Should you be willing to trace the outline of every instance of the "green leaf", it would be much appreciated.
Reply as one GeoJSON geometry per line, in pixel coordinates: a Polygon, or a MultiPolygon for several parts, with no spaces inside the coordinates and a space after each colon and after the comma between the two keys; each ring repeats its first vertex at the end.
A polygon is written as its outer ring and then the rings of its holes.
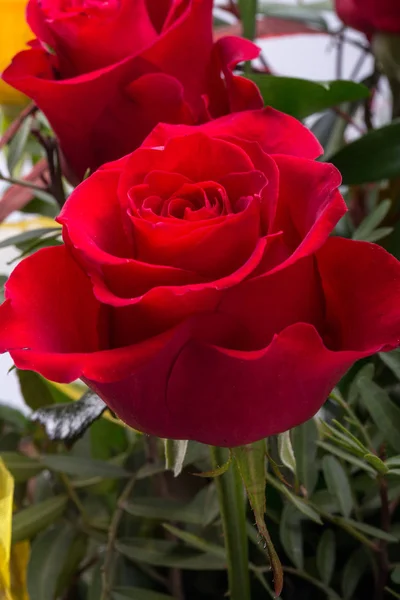
{"type": "Polygon", "coordinates": [[[131,477],[132,473],[110,462],[69,455],[54,454],[52,455],[42,455],[40,459],[42,464],[51,470],[69,475],[83,477],[102,477],[108,479],[124,478],[131,477]]]}
{"type": "Polygon", "coordinates": [[[368,524],[351,519],[347,518],[341,518],[340,521],[348,524],[352,527],[374,538],[380,539],[385,541],[394,543],[398,542],[398,537],[368,524]]]}
{"type": "Polygon", "coordinates": [[[0,403],[0,421],[3,421],[13,426],[20,431],[24,431],[28,425],[29,421],[20,411],[5,404],[0,403]]]}
{"type": "Polygon", "coordinates": [[[29,539],[53,523],[62,516],[67,504],[67,498],[64,494],[46,499],[42,502],[21,510],[14,515],[12,527],[12,539],[13,543],[29,539]]]}
{"type": "Polygon", "coordinates": [[[375,455],[372,454],[368,454],[364,456],[364,460],[365,460],[370,464],[371,464],[376,471],[378,473],[383,475],[387,474],[389,469],[381,459],[375,455]]]}
{"type": "Polygon", "coordinates": [[[233,448],[232,453],[237,465],[248,496],[249,501],[254,514],[258,530],[266,545],[273,574],[275,592],[278,597],[281,593],[283,584],[283,572],[279,557],[275,549],[267,528],[264,517],[266,510],[266,498],[265,494],[266,482],[266,473],[265,462],[266,450],[265,441],[262,440],[258,442],[244,446],[233,448]]]}
{"type": "Polygon", "coordinates": [[[336,457],[328,455],[324,457],[322,462],[324,475],[328,490],[332,495],[336,496],[342,514],[347,517],[351,514],[353,507],[353,501],[351,487],[346,472],[336,457]]]}
{"type": "Polygon", "coordinates": [[[355,185],[395,178],[400,175],[400,119],[384,127],[373,130],[343,148],[338,152],[327,159],[335,165],[340,171],[345,185],[355,185]]]}
{"type": "Polygon", "coordinates": [[[335,535],[332,530],[328,529],[322,535],[318,544],[317,552],[317,556],[316,558],[318,571],[324,584],[329,585],[334,571],[336,555],[336,548],[335,535]]]}
{"type": "Polygon", "coordinates": [[[280,525],[280,539],[283,547],[286,553],[298,569],[302,570],[304,567],[303,542],[303,537],[301,525],[302,516],[291,504],[285,503],[281,516],[280,525]]]}
{"type": "Polygon", "coordinates": [[[7,468],[13,476],[16,482],[23,482],[35,476],[45,468],[38,461],[25,456],[16,452],[1,452],[0,456],[7,468]]]}
{"type": "Polygon", "coordinates": [[[352,553],[344,568],[342,579],[342,589],[344,596],[344,600],[352,600],[357,587],[360,580],[368,566],[368,559],[363,547],[361,547],[352,553]]]}
{"type": "Polygon", "coordinates": [[[371,242],[376,242],[388,236],[394,231],[394,227],[381,227],[376,229],[368,235],[364,237],[364,241],[371,242]]]}
{"type": "Polygon", "coordinates": [[[106,408],[105,404],[97,395],[90,391],[84,394],[80,400],[73,402],[44,407],[37,410],[31,415],[31,419],[43,425],[49,438],[52,440],[72,441],[80,437],[94,421],[100,417],[106,408]]]}
{"type": "Polygon", "coordinates": [[[360,100],[369,96],[369,90],[363,85],[349,81],[336,81],[319,83],[307,80],[295,78],[274,76],[261,74],[249,74],[248,77],[257,84],[263,97],[265,104],[295,117],[301,119],[331,107],[339,105],[343,102],[360,100]]]}
{"type": "Polygon", "coordinates": [[[224,474],[229,468],[231,464],[232,460],[232,453],[229,449],[229,453],[228,460],[224,463],[212,470],[199,473],[193,473],[194,476],[205,478],[213,478],[218,477],[224,474]]]}
{"type": "Polygon", "coordinates": [[[238,0],[240,15],[243,27],[243,37],[252,40],[255,38],[256,28],[256,22],[257,8],[258,0],[238,0]]]}
{"type": "Polygon", "coordinates": [[[10,246],[14,246],[30,241],[42,238],[50,234],[57,233],[61,234],[61,229],[58,227],[54,227],[50,228],[41,228],[30,230],[28,230],[5,239],[0,242],[0,249],[10,246]]]}
{"type": "Polygon", "coordinates": [[[391,579],[393,582],[394,583],[400,585],[400,566],[398,566],[394,568],[391,574],[391,579]]]}
{"type": "Polygon", "coordinates": [[[217,490],[215,484],[209,484],[201,489],[190,503],[188,507],[196,511],[200,511],[202,515],[202,527],[205,527],[212,523],[218,517],[220,513],[217,490]]]}
{"type": "Polygon", "coordinates": [[[128,449],[127,429],[118,422],[111,421],[106,418],[99,418],[92,422],[88,431],[90,438],[90,456],[97,459],[108,460],[117,454],[123,454],[128,449]]]}
{"type": "Polygon", "coordinates": [[[132,538],[128,538],[116,542],[116,550],[134,562],[141,562],[155,566],[171,568],[176,568],[188,570],[224,570],[226,567],[226,561],[222,560],[218,560],[214,553],[203,553],[189,549],[185,546],[171,541],[154,539],[132,538]]]}
{"type": "Polygon", "coordinates": [[[12,175],[15,168],[21,159],[28,139],[33,121],[33,116],[28,116],[24,121],[17,132],[12,139],[8,147],[7,164],[9,172],[12,175]]]}
{"type": "Polygon", "coordinates": [[[390,469],[396,468],[400,468],[400,456],[395,456],[386,460],[386,466],[390,469]]]}
{"type": "Polygon", "coordinates": [[[393,373],[400,381],[400,350],[399,348],[387,353],[379,353],[379,356],[385,364],[393,373]]]}
{"type": "Polygon", "coordinates": [[[172,596],[146,589],[137,587],[127,588],[129,587],[118,587],[113,589],[112,594],[112,599],[115,600],[173,600],[172,596]]]}
{"type": "Polygon", "coordinates": [[[363,377],[358,380],[358,387],[364,404],[371,416],[373,421],[390,445],[398,452],[400,452],[400,410],[391,400],[386,392],[376,384],[366,378],[363,377]]]}
{"type": "Polygon", "coordinates": [[[16,371],[22,395],[27,405],[34,410],[45,405],[54,404],[54,399],[49,388],[46,384],[45,380],[38,374],[32,371],[25,370],[27,371],[17,369],[16,371]]]}
{"type": "Polygon", "coordinates": [[[194,534],[177,528],[168,524],[163,524],[164,528],[170,533],[193,548],[201,551],[214,554],[217,557],[226,562],[226,553],[225,548],[212,543],[194,534]]]}
{"type": "Polygon", "coordinates": [[[390,469],[387,474],[390,475],[400,476],[400,469],[390,469]]]}
{"type": "Polygon", "coordinates": [[[336,456],[346,461],[354,466],[367,472],[374,476],[375,470],[368,464],[361,459],[340,448],[337,447],[332,444],[325,442],[318,442],[318,446],[323,449],[327,452],[336,456]]]}
{"type": "Polygon", "coordinates": [[[88,591],[87,600],[98,600],[101,598],[102,590],[102,573],[103,563],[99,561],[95,566],[91,573],[91,578],[88,591]]]}
{"type": "Polygon", "coordinates": [[[175,440],[165,439],[164,442],[165,449],[166,469],[173,471],[175,477],[177,477],[182,471],[186,453],[188,445],[188,440],[175,440]]]}
{"type": "Polygon", "coordinates": [[[200,506],[197,511],[191,504],[185,504],[171,499],[146,497],[142,498],[136,496],[134,500],[128,503],[124,507],[125,511],[134,516],[137,517],[161,520],[166,520],[201,525],[203,524],[203,512],[200,506]]]}
{"type": "Polygon", "coordinates": [[[376,228],[380,225],[387,215],[390,210],[391,206],[391,200],[387,199],[379,203],[373,211],[363,220],[359,226],[355,231],[352,236],[354,240],[363,240],[368,241],[367,239],[376,228]]]}
{"type": "Polygon", "coordinates": [[[276,478],[267,473],[267,482],[269,483],[283,495],[305,516],[320,525],[322,525],[321,519],[318,513],[314,510],[310,504],[294,494],[284,485],[280,482],[276,480],[276,478]]]}
{"type": "Polygon", "coordinates": [[[32,544],[30,558],[27,573],[27,584],[30,597],[42,600],[54,600],[56,592],[58,580],[62,572],[64,565],[68,558],[68,554],[73,540],[76,533],[73,527],[68,523],[66,524],[59,524],[39,534],[32,544]]]}
{"type": "Polygon", "coordinates": [[[296,475],[296,461],[289,430],[277,436],[278,438],[278,448],[280,459],[285,467],[292,471],[296,475]]]}
{"type": "Polygon", "coordinates": [[[317,482],[318,472],[316,457],[317,457],[317,449],[318,431],[314,419],[310,420],[292,430],[293,447],[296,459],[297,471],[297,476],[301,484],[303,484],[309,496],[311,496],[317,482]]]}

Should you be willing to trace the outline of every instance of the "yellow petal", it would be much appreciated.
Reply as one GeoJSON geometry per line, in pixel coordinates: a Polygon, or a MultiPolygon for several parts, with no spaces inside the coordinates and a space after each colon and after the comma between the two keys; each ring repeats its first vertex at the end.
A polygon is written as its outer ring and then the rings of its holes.
{"type": "Polygon", "coordinates": [[[0,599],[8,600],[9,596],[10,580],[10,573],[9,566],[11,538],[12,516],[13,497],[14,485],[13,479],[0,458],[0,599]]]}
{"type": "Polygon", "coordinates": [[[11,592],[12,600],[29,600],[29,596],[27,588],[27,569],[30,553],[30,544],[27,540],[13,545],[11,548],[10,567],[11,583],[11,592]]]}
{"type": "MultiPolygon", "coordinates": [[[[2,72],[10,63],[14,55],[25,48],[28,41],[34,38],[34,36],[26,22],[25,15],[27,0],[0,0],[0,72],[2,72]]],[[[4,82],[0,80],[0,104],[5,105],[24,105],[27,101],[26,97],[9,86],[4,82]]]]}

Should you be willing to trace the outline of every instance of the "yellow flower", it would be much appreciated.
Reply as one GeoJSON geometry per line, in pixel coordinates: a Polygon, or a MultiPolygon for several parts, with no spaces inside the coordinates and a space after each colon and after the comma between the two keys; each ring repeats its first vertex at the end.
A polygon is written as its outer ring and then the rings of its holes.
{"type": "MultiPolygon", "coordinates": [[[[25,15],[27,0],[0,0],[0,73],[6,68],[11,61],[14,55],[25,47],[27,42],[35,37],[26,22],[25,15]]],[[[8,85],[4,82],[0,80],[0,105],[24,105],[27,101],[25,96],[8,85]]]]}
{"type": "Polygon", "coordinates": [[[11,545],[12,512],[13,504],[14,481],[12,477],[0,458],[0,600],[29,600],[29,596],[27,591],[26,578],[27,566],[29,558],[29,542],[21,542],[12,546],[11,545]]]}

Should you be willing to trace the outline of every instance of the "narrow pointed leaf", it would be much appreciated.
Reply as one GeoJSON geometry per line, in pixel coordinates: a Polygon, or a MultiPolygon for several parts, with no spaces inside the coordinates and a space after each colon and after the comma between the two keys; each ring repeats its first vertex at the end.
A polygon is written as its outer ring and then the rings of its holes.
{"type": "Polygon", "coordinates": [[[112,600],[173,600],[172,596],[146,589],[137,587],[127,588],[129,587],[115,587],[112,592],[112,600]]]}
{"type": "Polygon", "coordinates": [[[40,462],[46,467],[53,471],[65,473],[69,475],[83,477],[101,477],[110,479],[131,477],[132,473],[110,462],[70,455],[55,454],[51,455],[43,455],[40,462]]]}
{"type": "Polygon", "coordinates": [[[316,484],[318,475],[318,468],[316,460],[317,454],[317,449],[318,431],[314,419],[312,419],[297,427],[292,430],[294,452],[296,459],[297,476],[300,482],[304,486],[307,491],[308,496],[311,496],[316,484]]]}
{"type": "Polygon", "coordinates": [[[335,535],[333,531],[328,529],[322,535],[319,542],[317,550],[317,567],[322,580],[325,585],[329,585],[334,571],[336,555],[336,548],[335,535]]]}
{"type": "Polygon", "coordinates": [[[13,518],[12,533],[12,539],[13,543],[27,539],[32,537],[53,523],[62,516],[67,504],[67,497],[64,495],[58,495],[47,499],[37,504],[31,506],[16,513],[13,518]]]}
{"type": "Polygon", "coordinates": [[[274,578],[274,584],[275,592],[278,597],[281,594],[283,586],[283,572],[281,563],[269,534],[264,517],[266,509],[266,497],[265,493],[266,485],[266,476],[265,461],[266,449],[264,440],[255,443],[235,448],[232,451],[245,487],[247,492],[248,498],[255,517],[258,530],[266,545],[274,578]]]}
{"type": "Polygon", "coordinates": [[[281,460],[285,467],[289,468],[296,475],[296,460],[289,431],[283,433],[278,436],[278,445],[279,455],[281,460]]]}
{"type": "Polygon", "coordinates": [[[165,449],[166,469],[173,471],[175,478],[182,472],[185,457],[188,445],[188,440],[174,440],[166,439],[165,441],[164,439],[165,449]]]}
{"type": "Polygon", "coordinates": [[[338,460],[338,459],[333,456],[324,456],[323,461],[323,470],[325,479],[329,492],[336,497],[342,513],[346,518],[351,514],[353,507],[353,501],[351,487],[346,472],[338,460]]]}
{"type": "Polygon", "coordinates": [[[304,567],[303,542],[303,537],[301,524],[302,516],[291,504],[286,503],[282,512],[280,524],[280,539],[286,553],[298,569],[302,570],[304,567]]]}
{"type": "Polygon", "coordinates": [[[380,358],[400,381],[400,349],[396,349],[387,353],[379,353],[380,358]]]}
{"type": "Polygon", "coordinates": [[[365,406],[379,430],[383,435],[385,440],[398,452],[400,452],[400,409],[390,398],[386,392],[375,383],[363,377],[358,382],[358,387],[362,397],[365,406]]]}
{"type": "Polygon", "coordinates": [[[38,536],[32,545],[27,577],[28,590],[31,598],[37,598],[41,600],[53,600],[57,587],[58,579],[67,560],[69,551],[75,534],[74,529],[68,524],[60,524],[52,528],[47,529],[38,536]]]}

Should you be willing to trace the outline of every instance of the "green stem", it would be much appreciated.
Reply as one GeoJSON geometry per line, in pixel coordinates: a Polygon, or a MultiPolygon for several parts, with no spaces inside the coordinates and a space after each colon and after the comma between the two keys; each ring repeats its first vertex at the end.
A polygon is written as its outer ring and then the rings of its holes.
{"type": "MultiPolygon", "coordinates": [[[[215,479],[222,519],[228,566],[228,575],[230,594],[230,600],[251,600],[250,591],[250,583],[248,561],[248,544],[246,530],[246,509],[243,484],[236,464],[234,460],[227,472],[215,479]]],[[[214,468],[217,468],[229,460],[229,451],[223,448],[211,447],[211,454],[214,468]]]]}

